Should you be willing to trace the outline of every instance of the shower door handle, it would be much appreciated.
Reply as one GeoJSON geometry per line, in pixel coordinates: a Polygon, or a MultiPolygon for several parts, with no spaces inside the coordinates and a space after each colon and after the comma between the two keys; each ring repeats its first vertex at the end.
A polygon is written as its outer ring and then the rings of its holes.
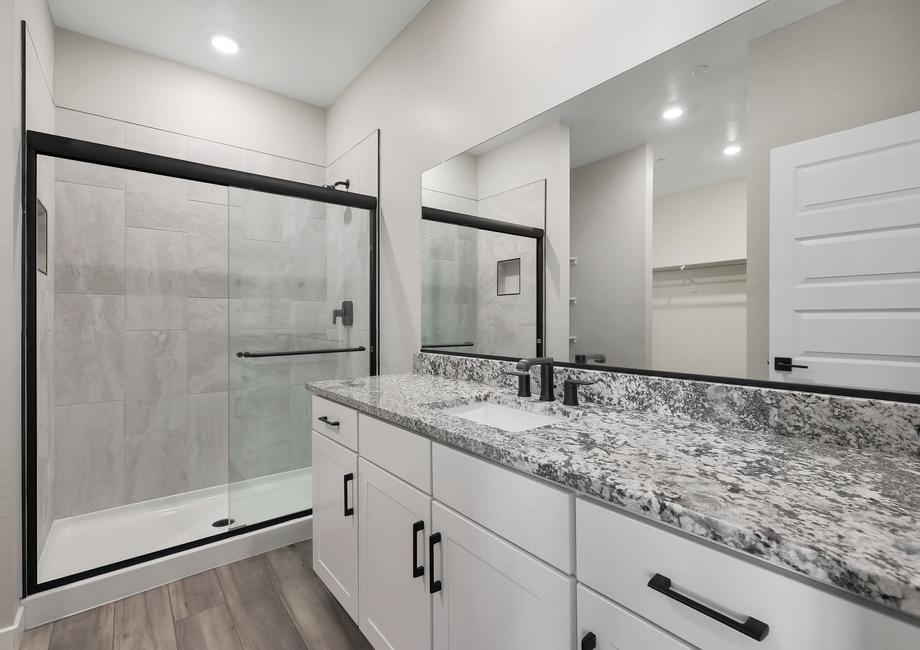
{"type": "Polygon", "coordinates": [[[343,479],[344,512],[344,516],[347,517],[354,515],[354,507],[349,507],[349,483],[354,481],[354,473],[349,473],[344,475],[343,479]]]}

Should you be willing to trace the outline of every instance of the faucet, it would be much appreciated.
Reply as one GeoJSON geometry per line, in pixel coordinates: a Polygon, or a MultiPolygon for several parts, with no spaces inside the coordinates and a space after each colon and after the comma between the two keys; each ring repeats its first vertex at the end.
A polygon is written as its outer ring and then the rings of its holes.
{"type": "Polygon", "coordinates": [[[516,367],[518,371],[527,371],[533,366],[537,365],[541,366],[540,374],[541,380],[541,388],[540,401],[554,401],[554,387],[553,382],[554,370],[553,365],[554,361],[552,357],[535,357],[518,361],[516,367]]]}

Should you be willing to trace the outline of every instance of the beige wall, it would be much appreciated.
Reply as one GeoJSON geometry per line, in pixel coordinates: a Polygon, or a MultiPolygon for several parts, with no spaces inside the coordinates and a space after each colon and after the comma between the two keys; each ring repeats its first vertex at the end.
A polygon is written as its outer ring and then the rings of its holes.
{"type": "Polygon", "coordinates": [[[769,153],[772,148],[892,117],[920,109],[920,86],[917,81],[917,63],[920,59],[920,4],[915,0],[850,0],[751,42],[748,85],[748,155],[749,167],[748,221],[748,331],[747,342],[748,376],[762,379],[768,376],[769,314],[769,153]]]}
{"type": "Polygon", "coordinates": [[[747,178],[739,178],[655,198],[653,222],[653,267],[712,262],[746,258],[747,198],[747,178]]]}
{"type": "Polygon", "coordinates": [[[433,0],[405,30],[372,62],[327,111],[327,148],[332,156],[372,128],[381,127],[381,308],[382,368],[385,373],[408,370],[420,338],[419,177],[422,171],[487,139],[761,3],[757,0],[700,0],[690,3],[667,0],[586,0],[573,12],[570,4],[549,0],[433,0]]]}
{"type": "Polygon", "coordinates": [[[651,265],[652,227],[652,154],[650,146],[643,146],[573,169],[571,173],[571,209],[572,253],[579,261],[572,271],[572,294],[578,301],[572,308],[572,333],[578,340],[572,347],[573,353],[605,353],[609,365],[646,368],[651,360],[651,265]]]}

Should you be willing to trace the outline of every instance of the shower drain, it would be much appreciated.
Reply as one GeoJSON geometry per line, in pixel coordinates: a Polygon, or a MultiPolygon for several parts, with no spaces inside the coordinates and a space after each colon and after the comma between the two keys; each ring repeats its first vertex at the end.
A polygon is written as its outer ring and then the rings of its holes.
{"type": "Polygon", "coordinates": [[[213,522],[212,526],[218,528],[223,527],[227,527],[235,523],[235,520],[231,518],[223,518],[213,522]]]}

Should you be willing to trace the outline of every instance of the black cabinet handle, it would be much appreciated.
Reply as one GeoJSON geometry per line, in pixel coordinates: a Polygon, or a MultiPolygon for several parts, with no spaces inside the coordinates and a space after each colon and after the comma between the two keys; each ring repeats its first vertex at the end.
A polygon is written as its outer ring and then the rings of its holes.
{"type": "Polygon", "coordinates": [[[806,365],[792,364],[792,357],[774,357],[774,371],[790,371],[795,368],[805,369],[809,367],[806,365]]]}
{"type": "Polygon", "coordinates": [[[317,419],[329,426],[333,427],[337,427],[340,425],[340,421],[335,420],[335,421],[331,420],[326,416],[321,416],[317,419]]]}
{"type": "Polygon", "coordinates": [[[757,641],[763,641],[769,633],[769,625],[750,616],[744,622],[740,622],[728,616],[671,589],[671,580],[665,576],[656,573],[648,582],[648,587],[721,623],[757,641]]]}
{"type": "Polygon", "coordinates": [[[437,532],[429,536],[429,560],[431,568],[429,575],[429,593],[433,594],[440,591],[442,587],[442,581],[434,579],[434,549],[435,545],[441,542],[441,533],[437,532]]]}
{"type": "Polygon", "coordinates": [[[354,508],[348,506],[349,498],[348,487],[349,483],[354,480],[354,473],[349,473],[344,475],[343,479],[344,501],[344,517],[352,516],[354,513],[354,508]]]}
{"type": "Polygon", "coordinates": [[[412,556],[413,560],[412,573],[413,578],[423,577],[424,573],[424,563],[420,564],[418,560],[418,534],[424,530],[424,521],[420,520],[413,524],[412,529],[412,556]]]}
{"type": "Polygon", "coordinates": [[[597,646],[597,639],[595,633],[589,632],[581,639],[580,650],[595,650],[597,646]]]}

